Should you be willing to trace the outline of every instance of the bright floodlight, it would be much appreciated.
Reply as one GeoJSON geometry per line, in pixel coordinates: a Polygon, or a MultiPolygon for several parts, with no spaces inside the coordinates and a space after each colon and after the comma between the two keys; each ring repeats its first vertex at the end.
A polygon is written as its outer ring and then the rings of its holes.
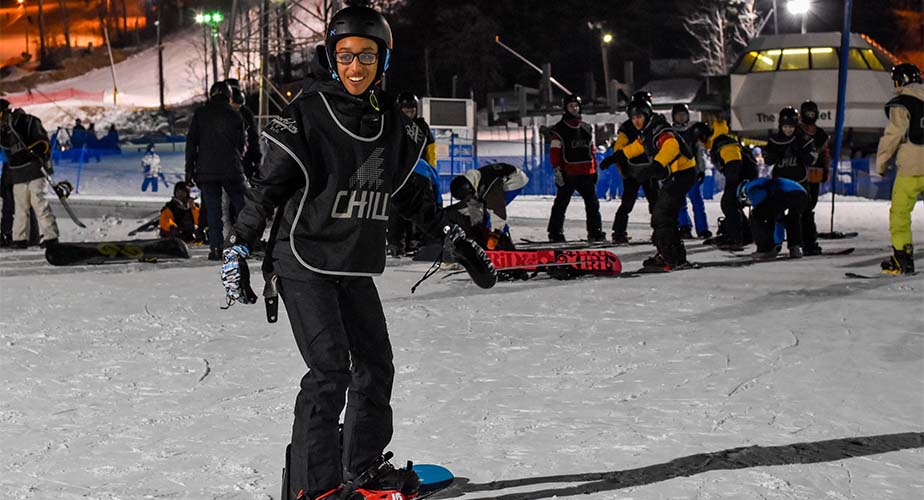
{"type": "Polygon", "coordinates": [[[608,44],[612,42],[613,40],[613,35],[609,33],[607,33],[603,35],[602,40],[604,43],[608,44]]]}
{"type": "Polygon", "coordinates": [[[205,22],[205,18],[203,14],[199,13],[200,14],[196,14],[195,18],[195,22],[198,24],[201,24],[205,22]]]}
{"type": "Polygon", "coordinates": [[[221,23],[223,19],[223,15],[219,12],[216,12],[212,13],[211,18],[213,23],[221,23]]]}
{"type": "Polygon", "coordinates": [[[791,14],[796,15],[805,15],[810,10],[811,6],[810,0],[790,0],[787,4],[787,9],[791,14]]]}

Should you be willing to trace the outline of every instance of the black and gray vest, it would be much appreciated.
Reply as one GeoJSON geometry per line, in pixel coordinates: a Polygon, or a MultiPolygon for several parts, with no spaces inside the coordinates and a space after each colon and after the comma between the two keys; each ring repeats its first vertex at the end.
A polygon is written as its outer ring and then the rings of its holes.
{"type": "Polygon", "coordinates": [[[907,135],[910,142],[916,145],[924,145],[924,101],[909,95],[904,94],[895,97],[886,104],[885,109],[886,115],[888,119],[892,107],[899,106],[903,107],[910,113],[910,121],[907,135]]]}

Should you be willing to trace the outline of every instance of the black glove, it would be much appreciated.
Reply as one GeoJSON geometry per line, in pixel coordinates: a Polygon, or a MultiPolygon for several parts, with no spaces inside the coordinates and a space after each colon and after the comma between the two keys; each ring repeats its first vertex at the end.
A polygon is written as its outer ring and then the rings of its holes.
{"type": "Polygon", "coordinates": [[[646,167],[648,179],[663,180],[667,178],[671,173],[669,169],[656,160],[652,160],[652,162],[646,167]]]}
{"type": "Polygon", "coordinates": [[[497,274],[493,264],[480,246],[466,236],[463,230],[457,224],[443,228],[451,244],[456,261],[464,267],[472,279],[479,287],[487,289],[491,288],[496,284],[497,274]]]}
{"type": "Polygon", "coordinates": [[[624,152],[620,149],[608,157],[603,160],[600,165],[600,168],[605,170],[605,169],[614,164],[619,168],[621,173],[624,167],[628,164],[628,160],[624,152]]]}

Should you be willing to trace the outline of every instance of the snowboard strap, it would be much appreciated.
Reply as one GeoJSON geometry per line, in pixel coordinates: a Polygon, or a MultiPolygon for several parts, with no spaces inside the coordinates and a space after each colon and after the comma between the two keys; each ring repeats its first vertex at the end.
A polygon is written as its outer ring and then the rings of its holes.
{"type": "Polygon", "coordinates": [[[440,269],[442,262],[446,244],[444,239],[443,243],[440,248],[440,252],[428,270],[424,273],[423,277],[419,280],[412,286],[411,291],[412,295],[415,292],[418,286],[428,279],[440,269]]]}
{"type": "Polygon", "coordinates": [[[278,319],[278,310],[279,302],[278,298],[277,275],[275,275],[272,260],[272,255],[283,214],[284,204],[277,209],[271,228],[269,238],[261,267],[265,283],[263,292],[266,314],[268,323],[275,323],[278,319]]]}

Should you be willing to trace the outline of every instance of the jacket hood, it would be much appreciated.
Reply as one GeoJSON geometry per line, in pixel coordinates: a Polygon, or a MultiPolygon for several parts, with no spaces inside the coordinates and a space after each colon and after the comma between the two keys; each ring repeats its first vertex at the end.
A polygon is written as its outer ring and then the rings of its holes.
{"type": "Polygon", "coordinates": [[[917,98],[917,99],[924,100],[924,84],[918,83],[912,83],[898,88],[896,93],[899,95],[906,95],[917,98]]]}

